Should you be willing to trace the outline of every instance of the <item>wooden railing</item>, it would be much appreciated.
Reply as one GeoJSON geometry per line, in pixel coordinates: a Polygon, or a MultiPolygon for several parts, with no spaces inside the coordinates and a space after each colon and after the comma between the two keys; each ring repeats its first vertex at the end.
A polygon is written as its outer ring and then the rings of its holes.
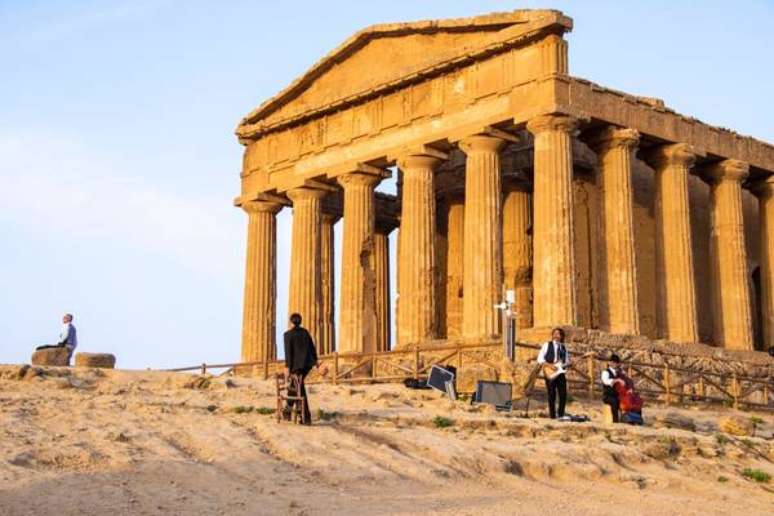
{"type": "MultiPolygon", "coordinates": [[[[433,364],[452,364],[460,371],[467,365],[482,365],[499,370],[502,354],[502,345],[498,343],[485,344],[453,344],[434,347],[417,346],[398,350],[368,353],[334,353],[320,356],[319,360],[328,370],[328,376],[322,377],[314,370],[307,379],[308,384],[328,382],[334,384],[388,382],[395,382],[410,378],[425,378],[433,364]]],[[[745,376],[734,373],[717,373],[695,369],[672,367],[665,360],[663,366],[634,361],[626,361],[624,366],[628,375],[634,380],[637,390],[643,397],[660,401],[667,404],[704,401],[724,404],[737,408],[751,408],[763,410],[774,410],[771,394],[774,384],[772,377],[762,378],[745,376]]],[[[571,394],[593,397],[602,389],[599,377],[606,364],[606,358],[590,355],[575,361],[566,378],[571,394]]],[[[223,369],[261,376],[265,379],[284,370],[284,361],[262,361],[222,364],[209,364],[171,369],[167,371],[198,371],[203,374],[214,369],[223,369]]],[[[516,347],[537,350],[539,346],[520,343],[516,347]]],[[[672,353],[659,353],[663,356],[680,356],[672,353]]],[[[542,382],[536,382],[536,388],[543,389],[542,382]]]]}

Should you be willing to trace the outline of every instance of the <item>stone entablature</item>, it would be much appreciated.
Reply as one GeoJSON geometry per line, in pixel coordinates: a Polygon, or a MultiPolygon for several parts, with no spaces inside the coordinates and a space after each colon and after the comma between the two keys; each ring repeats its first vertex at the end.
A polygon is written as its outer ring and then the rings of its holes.
{"type": "Polygon", "coordinates": [[[440,338],[491,339],[500,333],[500,320],[493,307],[506,288],[516,290],[519,327],[577,326],[680,342],[706,341],[738,350],[774,344],[773,252],[769,252],[772,210],[767,182],[774,172],[774,146],[686,117],[666,108],[662,100],[624,94],[569,75],[565,34],[573,22],[559,11],[539,10],[494,14],[464,19],[381,25],[357,33],[288,87],[244,118],[236,132],[245,149],[238,204],[250,214],[243,347],[244,359],[275,354],[273,324],[263,320],[273,314],[275,243],[274,216],[282,206],[294,205],[291,309],[303,310],[322,352],[386,350],[390,347],[389,234],[398,228],[397,344],[408,345],[440,338]],[[341,218],[344,229],[340,342],[334,343],[333,274],[333,224],[341,218]],[[393,165],[397,168],[398,195],[391,196],[374,191],[393,165]],[[761,202],[752,216],[750,184],[761,202]]]}

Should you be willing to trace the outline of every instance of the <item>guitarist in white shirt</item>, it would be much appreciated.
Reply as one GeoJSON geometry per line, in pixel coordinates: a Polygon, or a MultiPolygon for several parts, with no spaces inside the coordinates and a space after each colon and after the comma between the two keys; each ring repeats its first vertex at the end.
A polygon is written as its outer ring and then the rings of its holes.
{"type": "Polygon", "coordinates": [[[537,362],[542,365],[548,397],[548,406],[551,419],[564,417],[567,394],[566,379],[566,370],[570,365],[570,355],[564,344],[565,336],[564,330],[556,327],[552,332],[552,340],[543,344],[538,355],[537,362]],[[559,398],[558,411],[555,405],[557,394],[559,398]]]}

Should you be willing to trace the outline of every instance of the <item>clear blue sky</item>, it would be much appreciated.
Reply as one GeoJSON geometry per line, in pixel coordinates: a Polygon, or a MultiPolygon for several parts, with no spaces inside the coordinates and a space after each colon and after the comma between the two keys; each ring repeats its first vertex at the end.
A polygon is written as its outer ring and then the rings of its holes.
{"type": "MultiPolygon", "coordinates": [[[[161,367],[239,359],[246,215],[230,205],[239,188],[241,149],[232,133],[240,117],[287,84],[354,31],[374,23],[465,16],[524,7],[558,7],[575,20],[575,29],[569,36],[571,73],[629,93],[663,98],[675,110],[774,143],[774,57],[774,1],[554,2],[395,0],[389,2],[147,1],[0,1],[0,363],[28,361],[32,347],[55,340],[63,311],[75,313],[82,350],[115,352],[122,368],[161,367]]],[[[290,211],[285,209],[279,220],[279,316],[285,320],[290,211]]]]}

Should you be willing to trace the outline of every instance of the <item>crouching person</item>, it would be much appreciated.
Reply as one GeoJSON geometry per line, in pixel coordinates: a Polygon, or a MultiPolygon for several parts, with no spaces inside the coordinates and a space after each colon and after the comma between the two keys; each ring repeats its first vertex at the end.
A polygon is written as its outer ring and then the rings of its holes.
{"type": "Polygon", "coordinates": [[[601,381],[603,385],[603,403],[610,407],[612,414],[612,420],[615,424],[619,422],[620,403],[618,391],[616,387],[623,386],[623,373],[621,369],[620,359],[618,355],[614,353],[610,357],[608,361],[607,366],[601,373],[601,381]]]}

